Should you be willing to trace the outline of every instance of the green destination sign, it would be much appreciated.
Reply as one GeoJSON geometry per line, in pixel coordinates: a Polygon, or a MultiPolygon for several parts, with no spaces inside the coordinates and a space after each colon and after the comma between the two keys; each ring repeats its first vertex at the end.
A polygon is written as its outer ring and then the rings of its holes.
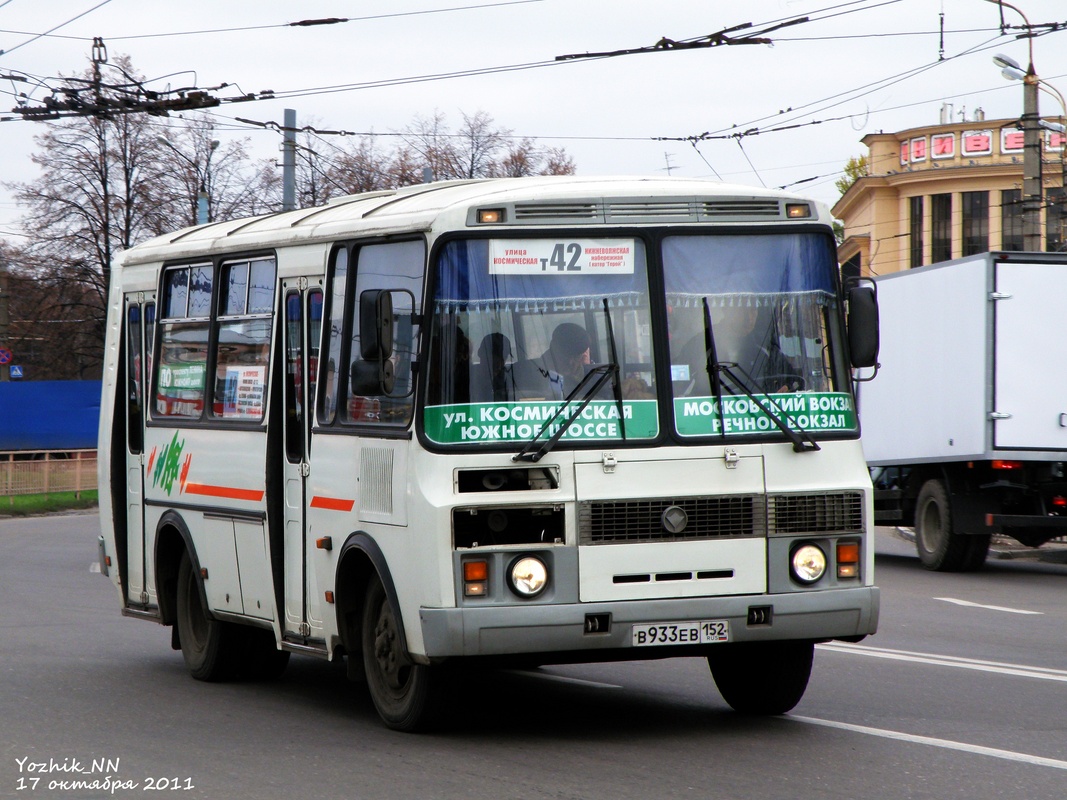
{"type": "MultiPolygon", "coordinates": [[[[777,431],[776,425],[760,408],[756,402],[747,396],[723,396],[721,416],[714,397],[676,398],[674,404],[677,431],[681,436],[734,435],[753,435],[777,431]]],[[[778,414],[790,428],[814,432],[848,431],[857,428],[856,416],[851,397],[848,393],[798,393],[761,395],[760,399],[778,414]]]]}
{"type": "MultiPolygon", "coordinates": [[[[560,407],[560,402],[525,401],[510,403],[480,403],[434,406],[425,408],[424,424],[427,437],[435,443],[445,444],[526,442],[533,438],[560,407]]],[[[622,439],[624,422],[626,440],[655,438],[658,434],[657,402],[653,400],[629,400],[623,402],[623,419],[620,421],[619,408],[614,401],[592,400],[564,433],[560,441],[588,441],[622,439]]],[[[558,431],[576,404],[556,418],[543,438],[548,438],[558,431]]]]}

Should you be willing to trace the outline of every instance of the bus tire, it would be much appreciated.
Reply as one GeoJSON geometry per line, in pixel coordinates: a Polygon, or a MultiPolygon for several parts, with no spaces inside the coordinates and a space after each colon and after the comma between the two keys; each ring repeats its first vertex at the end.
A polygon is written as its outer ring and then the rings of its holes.
{"type": "Polygon", "coordinates": [[[716,646],[715,652],[706,658],[717,687],[724,700],[738,713],[753,715],[781,715],[793,709],[802,698],[809,680],[813,661],[814,643],[807,641],[737,643],[716,646]]]}
{"type": "Polygon", "coordinates": [[[364,603],[361,634],[363,659],[367,685],[374,705],[383,722],[391,729],[402,731],[413,731],[423,729],[430,723],[433,697],[433,672],[431,667],[412,663],[400,631],[395,610],[379,577],[373,576],[369,583],[364,603]]]}
{"type": "Polygon", "coordinates": [[[923,484],[917,498],[915,514],[915,542],[920,561],[925,568],[936,571],[953,572],[972,571],[980,567],[984,561],[989,544],[989,537],[983,535],[975,536],[963,535],[954,529],[948,492],[943,481],[933,477],[923,484]]]}
{"type": "Polygon", "coordinates": [[[176,621],[182,654],[188,670],[194,679],[206,681],[222,681],[233,677],[238,636],[240,632],[232,625],[215,620],[209,616],[202,601],[196,574],[189,556],[186,551],[182,556],[178,572],[176,621]]]}

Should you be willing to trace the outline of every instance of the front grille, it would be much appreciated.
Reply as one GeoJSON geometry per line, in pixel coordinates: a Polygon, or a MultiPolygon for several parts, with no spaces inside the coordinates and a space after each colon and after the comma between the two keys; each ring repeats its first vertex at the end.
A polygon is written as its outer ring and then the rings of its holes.
{"type": "Polygon", "coordinates": [[[741,538],[765,535],[766,528],[765,508],[762,496],[726,496],[718,497],[664,498],[612,502],[608,501],[589,501],[578,503],[579,540],[581,544],[591,544],[684,541],[708,539],[741,538]],[[671,533],[663,524],[663,512],[672,506],[677,506],[686,513],[687,522],[683,530],[671,533]]]}
{"type": "Polygon", "coordinates": [[[773,495],[768,497],[768,531],[769,535],[782,534],[799,534],[841,532],[846,533],[861,533],[863,529],[863,494],[858,492],[827,494],[773,495]]]}

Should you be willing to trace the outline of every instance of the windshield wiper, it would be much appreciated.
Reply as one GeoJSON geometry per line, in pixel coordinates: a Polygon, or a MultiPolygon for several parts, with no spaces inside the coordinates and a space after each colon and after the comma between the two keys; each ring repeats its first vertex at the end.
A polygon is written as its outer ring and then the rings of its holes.
{"type": "Polygon", "coordinates": [[[750,387],[756,382],[740,365],[732,362],[723,362],[718,365],[719,370],[728,377],[748,398],[754,402],[792,443],[795,452],[819,451],[820,447],[812,438],[808,432],[798,425],[777,401],[765,394],[761,396],[750,387]],[[783,416],[793,422],[796,428],[792,428],[783,420],[783,416]],[[734,367],[744,379],[734,372],[734,367]],[[773,403],[774,409],[767,401],[773,403]]]}
{"type": "Polygon", "coordinates": [[[614,366],[612,373],[612,383],[613,393],[619,417],[621,439],[626,440],[626,429],[620,371],[618,366],[619,362],[611,317],[608,304],[608,300],[605,296],[603,303],[606,325],[606,329],[610,350],[610,365],[614,366]]]}
{"type": "Polygon", "coordinates": [[[732,362],[718,362],[708,300],[704,296],[703,302],[705,343],[706,347],[706,365],[718,411],[721,435],[726,436],[722,398],[722,385],[720,373],[725,375],[751,400],[757,405],[760,409],[791,442],[795,452],[818,451],[820,447],[803,428],[798,425],[796,429],[791,428],[781,417],[789,415],[776,400],[771,399],[777,412],[767,402],[767,394],[762,398],[750,387],[756,383],[752,378],[739,364],[732,362]],[[743,376],[744,380],[734,372],[734,367],[743,376]]]}
{"type": "Polygon", "coordinates": [[[703,307],[704,330],[705,346],[705,364],[713,394],[716,400],[716,407],[718,411],[720,427],[720,434],[725,437],[724,413],[722,403],[722,387],[719,372],[719,366],[709,306],[707,297],[702,297],[703,307]]]}
{"type": "Polygon", "coordinates": [[[618,366],[612,363],[593,366],[569,394],[563,399],[553,415],[547,420],[538,431],[517,454],[512,457],[513,462],[523,460],[537,462],[555,445],[609,379],[618,372],[618,366]],[[584,388],[591,383],[590,387],[582,394],[574,411],[570,413],[566,420],[551,437],[546,440],[534,451],[538,442],[555,420],[557,420],[584,388]],[[595,376],[596,380],[591,382],[595,376]]]}

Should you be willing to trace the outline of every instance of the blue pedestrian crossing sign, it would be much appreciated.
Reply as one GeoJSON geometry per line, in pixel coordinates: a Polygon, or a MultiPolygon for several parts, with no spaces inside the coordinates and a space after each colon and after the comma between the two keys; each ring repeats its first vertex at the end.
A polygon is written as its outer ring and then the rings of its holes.
{"type": "Polygon", "coordinates": [[[22,366],[16,365],[11,365],[9,368],[10,373],[10,377],[12,380],[21,379],[23,378],[23,370],[22,366]]]}

